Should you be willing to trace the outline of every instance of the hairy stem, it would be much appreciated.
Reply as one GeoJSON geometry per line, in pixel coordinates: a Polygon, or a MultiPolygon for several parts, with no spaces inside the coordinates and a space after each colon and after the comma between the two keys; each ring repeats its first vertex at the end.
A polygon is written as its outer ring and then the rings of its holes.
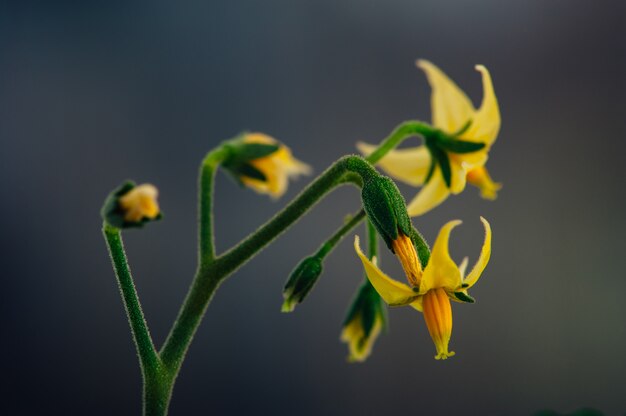
{"type": "Polygon", "coordinates": [[[207,264],[200,266],[172,329],[161,350],[160,356],[165,366],[175,374],[179,371],[181,364],[208,305],[219,284],[264,248],[313,207],[323,196],[336,187],[345,183],[355,183],[355,178],[347,173],[357,173],[362,180],[378,174],[370,164],[358,156],[347,156],[340,159],[310,184],[291,202],[270,220],[230,250],[207,264]]]}
{"type": "Polygon", "coordinates": [[[426,136],[432,134],[434,128],[425,123],[417,121],[406,121],[397,126],[379,145],[377,149],[366,158],[366,160],[373,164],[377,163],[381,159],[391,150],[396,147],[406,139],[416,135],[426,136]]]}
{"type": "Polygon", "coordinates": [[[220,147],[206,155],[201,166],[199,178],[199,263],[200,267],[204,267],[214,260],[215,256],[214,232],[213,219],[213,201],[214,179],[219,163],[228,155],[228,149],[224,147],[220,147]]]}
{"type": "Polygon", "coordinates": [[[160,365],[160,361],[150,335],[142,310],[135,287],[124,250],[121,236],[120,229],[104,224],[103,227],[103,232],[109,251],[131,329],[132,334],[139,358],[142,371],[144,377],[148,374],[158,371],[160,365]]]}
{"type": "Polygon", "coordinates": [[[216,260],[220,267],[220,274],[225,278],[240,267],[288,228],[326,195],[329,191],[346,182],[342,177],[348,172],[356,173],[364,180],[378,174],[372,166],[359,156],[345,156],[337,161],[306,188],[285,208],[257,230],[216,260]]]}
{"type": "Polygon", "coordinates": [[[378,234],[372,222],[368,220],[367,223],[368,247],[368,257],[370,260],[374,257],[378,257],[378,234]]]}
{"type": "Polygon", "coordinates": [[[327,256],[336,246],[343,238],[343,237],[360,223],[365,217],[365,213],[364,209],[362,209],[354,214],[350,216],[343,226],[338,229],[328,240],[324,242],[315,254],[315,256],[321,259],[327,256]]]}

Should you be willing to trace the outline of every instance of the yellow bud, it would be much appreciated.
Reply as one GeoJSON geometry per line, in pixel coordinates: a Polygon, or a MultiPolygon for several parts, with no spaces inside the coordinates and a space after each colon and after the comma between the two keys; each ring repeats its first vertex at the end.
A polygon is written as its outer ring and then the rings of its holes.
{"type": "Polygon", "coordinates": [[[156,187],[150,184],[143,184],[133,188],[130,191],[119,198],[119,205],[124,212],[124,220],[128,222],[138,222],[145,218],[152,219],[156,218],[159,215],[160,211],[157,201],[158,191],[156,187]]]}

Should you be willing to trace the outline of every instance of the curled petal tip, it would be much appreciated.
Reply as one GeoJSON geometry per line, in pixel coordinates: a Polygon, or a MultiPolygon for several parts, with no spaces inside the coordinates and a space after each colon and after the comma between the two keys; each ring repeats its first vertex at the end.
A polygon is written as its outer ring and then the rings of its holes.
{"type": "Polygon", "coordinates": [[[424,59],[417,59],[415,62],[415,64],[418,68],[423,69],[427,66],[431,65],[433,64],[429,61],[424,59]]]}

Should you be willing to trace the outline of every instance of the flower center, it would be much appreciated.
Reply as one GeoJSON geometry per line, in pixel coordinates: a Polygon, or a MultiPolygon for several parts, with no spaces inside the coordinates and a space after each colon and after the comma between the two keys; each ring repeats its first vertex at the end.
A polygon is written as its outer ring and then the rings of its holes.
{"type": "Polygon", "coordinates": [[[399,232],[399,237],[392,241],[392,247],[401,264],[410,284],[415,287],[419,287],[420,282],[423,271],[414,246],[410,238],[401,232],[399,232]]]}
{"type": "Polygon", "coordinates": [[[450,301],[443,287],[429,290],[424,296],[423,301],[423,313],[428,330],[436,347],[437,353],[434,359],[446,359],[456,354],[447,350],[450,339],[452,330],[452,315],[450,301]]]}

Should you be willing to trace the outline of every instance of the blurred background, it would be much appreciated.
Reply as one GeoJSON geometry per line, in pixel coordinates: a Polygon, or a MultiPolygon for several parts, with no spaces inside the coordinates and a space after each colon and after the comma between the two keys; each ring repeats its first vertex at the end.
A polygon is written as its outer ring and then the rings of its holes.
{"type": "MultiPolygon", "coordinates": [[[[359,208],[358,191],[347,187],[326,198],[315,210],[220,288],[192,345],[174,391],[171,415],[303,414],[312,415],[419,413],[423,414],[529,415],[545,407],[566,413],[586,405],[614,415],[626,412],[626,324],[624,257],[625,212],[626,6],[621,1],[328,1],[247,1],[231,2],[0,2],[0,244],[2,256],[0,371],[6,383],[0,394],[0,413],[10,415],[52,414],[129,415],[140,413],[141,378],[126,318],[101,233],[100,206],[107,193],[126,178],[158,185],[165,221],[123,234],[144,310],[157,345],[164,339],[190,284],[196,262],[196,174],[204,153],[244,130],[265,132],[285,142],[318,173],[343,154],[354,152],[357,139],[376,143],[404,119],[430,119],[428,83],[414,64],[416,58],[430,59],[452,77],[478,106],[482,97],[481,77],[473,68],[478,62],[490,68],[504,123],[488,164],[494,179],[505,184],[496,202],[482,200],[473,186],[414,222],[432,244],[441,225],[456,217],[465,221],[452,235],[452,257],[477,259],[483,235],[479,214],[489,219],[494,231],[494,256],[473,293],[476,305],[454,305],[453,359],[439,363],[422,317],[410,308],[390,309],[390,331],[380,338],[365,364],[349,364],[339,334],[344,314],[363,273],[351,246],[354,233],[332,255],[314,292],[291,314],[280,314],[282,285],[293,267],[340,224],[344,215],[359,208]]],[[[216,226],[218,251],[227,249],[277,211],[311,179],[300,179],[277,203],[238,186],[222,173],[217,178],[216,226]]],[[[385,271],[401,280],[401,268],[389,254],[383,256],[385,271]]],[[[411,198],[417,190],[402,186],[405,197],[411,198]]]]}

